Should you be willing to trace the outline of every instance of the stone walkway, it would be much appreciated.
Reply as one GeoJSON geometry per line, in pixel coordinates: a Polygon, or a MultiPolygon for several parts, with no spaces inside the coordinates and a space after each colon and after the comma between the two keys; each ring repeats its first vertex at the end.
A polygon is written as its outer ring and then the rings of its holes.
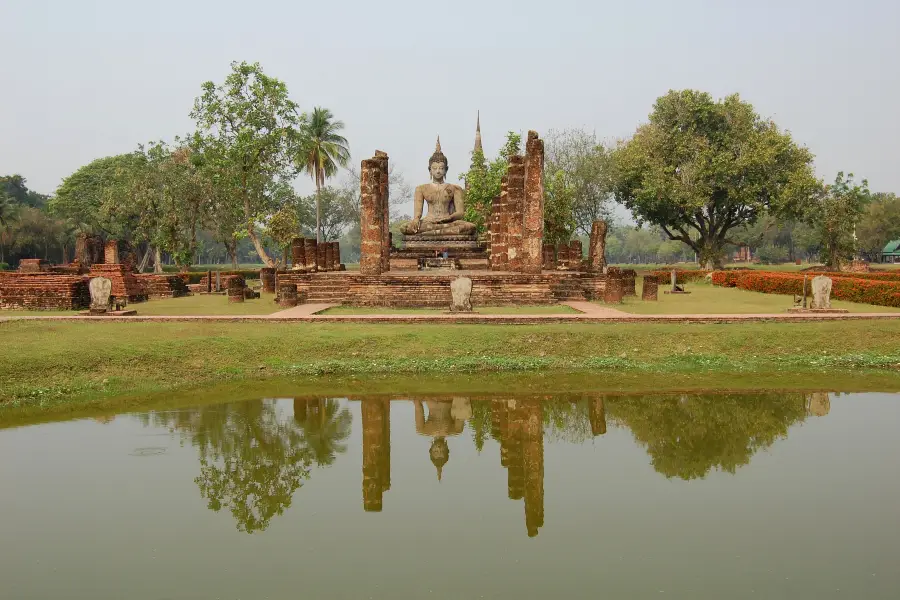
{"type": "Polygon", "coordinates": [[[267,315],[237,315],[137,316],[123,317],[99,316],[0,316],[0,322],[25,321],[93,321],[116,322],[301,322],[364,323],[452,323],[515,324],[568,323],[721,323],[886,320],[900,319],[900,313],[870,313],[818,314],[775,313],[771,314],[682,314],[660,315],[630,314],[610,307],[583,301],[562,302],[580,313],[550,314],[501,314],[491,315],[474,313],[466,314],[395,314],[323,315],[317,314],[338,304],[306,304],[267,315]]]}

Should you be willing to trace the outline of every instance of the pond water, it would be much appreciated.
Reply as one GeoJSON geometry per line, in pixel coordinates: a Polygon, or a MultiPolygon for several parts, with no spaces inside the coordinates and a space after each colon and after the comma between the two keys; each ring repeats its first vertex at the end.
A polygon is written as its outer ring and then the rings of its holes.
{"type": "Polygon", "coordinates": [[[0,594],[1,598],[180,599],[345,598],[900,598],[900,435],[900,394],[777,393],[633,396],[594,395],[390,398],[386,397],[260,399],[159,412],[129,414],[0,430],[0,594]]]}

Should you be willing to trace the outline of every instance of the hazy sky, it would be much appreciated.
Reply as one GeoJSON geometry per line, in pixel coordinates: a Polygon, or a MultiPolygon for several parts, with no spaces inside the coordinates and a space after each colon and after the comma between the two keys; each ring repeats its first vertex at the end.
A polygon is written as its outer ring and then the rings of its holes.
{"type": "MultiPolygon", "coordinates": [[[[831,180],[839,169],[868,178],[873,190],[900,192],[898,149],[900,142],[900,3],[891,0],[817,1],[541,1],[269,1],[0,0],[0,174],[20,172],[38,192],[52,193],[64,177],[95,158],[131,151],[141,142],[170,138],[193,129],[188,114],[204,80],[223,81],[232,60],[260,61],[268,74],[286,81],[292,98],[305,109],[325,105],[344,121],[355,164],[383,148],[410,184],[425,182],[435,136],[440,134],[453,182],[468,165],[477,109],[481,111],[485,151],[494,155],[507,132],[584,126],[606,139],[628,136],[647,116],[655,99],[670,89],[697,88],[720,97],[736,91],[814,151],[818,176],[831,180]]],[[[297,181],[303,192],[311,187],[307,181],[297,181]]]]}

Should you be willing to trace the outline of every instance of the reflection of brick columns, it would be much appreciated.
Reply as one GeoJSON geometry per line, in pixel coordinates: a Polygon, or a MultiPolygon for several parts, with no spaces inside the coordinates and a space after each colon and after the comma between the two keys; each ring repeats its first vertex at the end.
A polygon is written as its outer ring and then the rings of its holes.
{"type": "Polygon", "coordinates": [[[494,399],[491,404],[492,414],[492,435],[498,442],[500,446],[500,458],[501,466],[508,467],[508,414],[505,400],[498,400],[494,399]]]}
{"type": "Polygon", "coordinates": [[[809,415],[820,417],[827,415],[830,411],[830,400],[828,392],[814,392],[808,398],[807,411],[809,415]]]}
{"type": "Polygon", "coordinates": [[[606,237],[608,228],[605,221],[593,221],[590,235],[588,256],[589,266],[589,271],[597,273],[602,272],[606,266],[605,251],[606,237]]]}
{"type": "Polygon", "coordinates": [[[526,154],[524,160],[524,198],[523,209],[522,270],[527,273],[540,273],[542,269],[543,257],[542,251],[544,223],[544,189],[543,178],[544,156],[544,144],[535,131],[529,131],[526,144],[526,154]]]}
{"type": "Polygon", "coordinates": [[[389,202],[389,157],[384,151],[376,150],[374,158],[379,161],[381,175],[379,183],[379,202],[381,206],[382,214],[381,226],[382,226],[381,236],[382,250],[382,271],[388,271],[390,268],[390,225],[389,202]]]}
{"type": "Polygon", "coordinates": [[[523,453],[523,438],[526,425],[523,412],[518,406],[521,401],[511,399],[508,403],[508,436],[507,440],[508,448],[508,498],[513,499],[520,499],[524,497],[525,479],[525,467],[523,453]]]}
{"type": "Polygon", "coordinates": [[[304,248],[304,253],[305,269],[310,272],[316,271],[317,243],[316,238],[306,238],[303,240],[304,248]]]}
{"type": "Polygon", "coordinates": [[[509,165],[507,175],[507,188],[508,240],[507,247],[508,269],[512,271],[521,271],[523,266],[523,237],[524,227],[523,212],[525,201],[525,173],[524,158],[519,155],[509,157],[509,165]]]}
{"type": "Polygon", "coordinates": [[[523,445],[524,496],[526,523],[529,538],[538,535],[538,529],[544,525],[544,489],[543,484],[544,472],[543,437],[542,406],[541,401],[537,399],[522,401],[523,423],[523,445]]]}
{"type": "Polygon", "coordinates": [[[380,275],[383,271],[383,227],[384,211],[381,201],[382,171],[381,166],[382,160],[378,158],[362,160],[360,177],[361,195],[361,243],[360,274],[365,275],[380,275]]]}
{"type": "Polygon", "coordinates": [[[592,435],[596,436],[605,434],[607,430],[604,401],[602,397],[590,399],[589,418],[591,427],[592,435]]]}
{"type": "Polygon", "coordinates": [[[104,250],[104,264],[119,264],[118,240],[108,240],[105,245],[104,250]]]}
{"type": "Polygon", "coordinates": [[[363,478],[362,488],[364,510],[368,512],[378,512],[382,511],[383,492],[390,488],[390,456],[389,452],[390,436],[390,407],[389,400],[379,399],[362,399],[360,403],[362,419],[363,478]]]}

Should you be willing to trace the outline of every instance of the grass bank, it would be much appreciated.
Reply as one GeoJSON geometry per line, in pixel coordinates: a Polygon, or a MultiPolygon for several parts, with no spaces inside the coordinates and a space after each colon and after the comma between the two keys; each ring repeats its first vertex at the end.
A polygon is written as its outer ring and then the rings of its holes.
{"type": "Polygon", "coordinates": [[[594,378],[596,386],[625,378],[688,382],[703,377],[708,388],[730,388],[734,379],[746,378],[765,388],[773,379],[820,381],[822,389],[836,389],[832,381],[876,372],[881,381],[900,381],[900,321],[877,322],[755,323],[739,324],[606,324],[494,325],[267,323],[172,322],[168,323],[0,322],[0,335],[5,350],[0,357],[0,422],[9,410],[65,411],[127,397],[146,397],[162,393],[172,394],[217,385],[284,380],[299,388],[323,386],[328,378],[359,379],[365,383],[388,375],[406,381],[436,374],[449,375],[496,373],[519,374],[586,373],[594,378]]]}

